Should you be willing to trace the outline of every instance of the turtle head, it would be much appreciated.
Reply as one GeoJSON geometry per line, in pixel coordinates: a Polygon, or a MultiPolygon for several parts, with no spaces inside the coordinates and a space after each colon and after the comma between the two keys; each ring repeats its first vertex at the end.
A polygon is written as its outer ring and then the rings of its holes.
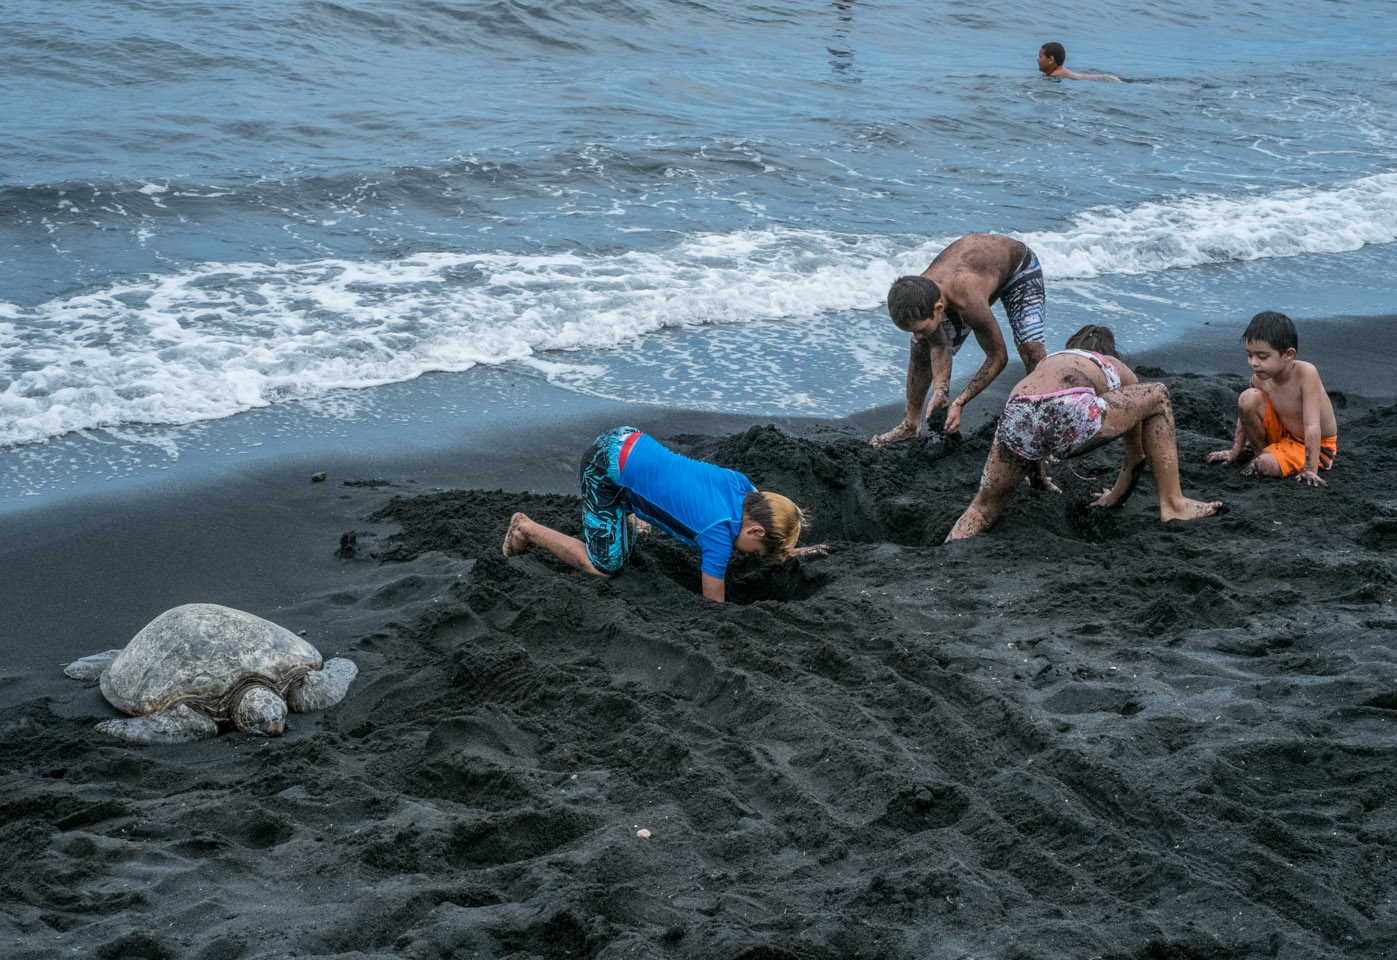
{"type": "Polygon", "coordinates": [[[236,728],[243,732],[267,736],[279,736],[284,732],[287,709],[285,701],[267,686],[253,685],[244,692],[233,711],[233,721],[236,728]]]}

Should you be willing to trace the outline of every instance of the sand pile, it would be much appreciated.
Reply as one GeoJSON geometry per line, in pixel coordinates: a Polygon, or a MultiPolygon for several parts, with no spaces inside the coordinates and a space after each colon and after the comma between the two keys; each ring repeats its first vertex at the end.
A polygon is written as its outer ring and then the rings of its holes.
{"type": "Polygon", "coordinates": [[[1223,517],[1161,526],[1149,477],[1123,510],[1103,513],[1084,504],[1116,474],[1118,447],[1055,467],[1062,496],[1024,491],[992,535],[946,547],[940,542],[975,490],[993,425],[958,440],[929,436],[880,453],[858,432],[829,425],[795,436],[765,426],[726,436],[664,437],[673,448],[736,468],[807,507],[832,555],[780,568],[735,566],[725,606],[698,597],[697,559],[659,534],[643,538],[627,571],[607,582],[575,573],[539,553],[506,561],[498,546],[513,509],[573,533],[580,527],[576,497],[465,490],[383,499],[349,529],[323,535],[327,555],[352,531],[344,589],[306,600],[297,617],[362,615],[363,630],[345,650],[362,672],[342,706],[295,722],[280,742],[235,735],[173,748],[131,749],[37,699],[0,712],[4,760],[0,876],[7,956],[190,957],[334,956],[609,958],[1251,958],[1385,957],[1397,941],[1397,651],[1397,503],[1393,491],[1397,408],[1340,396],[1340,458],[1326,489],[1248,478],[1202,461],[1231,435],[1227,412],[1241,378],[1164,376],[1175,395],[1186,494],[1227,501],[1223,517]]]}

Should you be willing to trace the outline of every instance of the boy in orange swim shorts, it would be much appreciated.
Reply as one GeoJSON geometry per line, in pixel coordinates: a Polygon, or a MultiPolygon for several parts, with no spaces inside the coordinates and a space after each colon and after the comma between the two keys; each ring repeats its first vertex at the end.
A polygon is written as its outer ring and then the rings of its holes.
{"type": "Polygon", "coordinates": [[[1209,462],[1231,463],[1242,459],[1249,448],[1254,454],[1243,473],[1296,478],[1311,485],[1325,485],[1318,471],[1330,469],[1337,451],[1337,426],[1333,406],[1313,364],[1295,359],[1299,341],[1293,322],[1286,315],[1266,310],[1254,316],[1241,337],[1253,375],[1250,387],[1238,397],[1238,418],[1232,448],[1209,453],[1209,462]]]}

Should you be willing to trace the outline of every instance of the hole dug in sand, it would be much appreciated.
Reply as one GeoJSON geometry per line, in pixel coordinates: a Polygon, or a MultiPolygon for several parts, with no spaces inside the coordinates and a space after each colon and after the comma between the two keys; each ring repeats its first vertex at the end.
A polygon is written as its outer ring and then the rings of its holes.
{"type": "MultiPolygon", "coordinates": [[[[764,600],[786,602],[803,600],[817,595],[826,585],[830,576],[819,568],[820,560],[808,561],[792,560],[780,565],[769,564],[758,558],[736,554],[729,564],[725,589],[725,601],[744,605],[764,600]]],[[[701,572],[697,558],[690,550],[663,534],[650,534],[637,546],[631,561],[618,577],[628,579],[659,574],[689,592],[697,594],[701,591],[701,572]]]]}
{"type": "MultiPolygon", "coordinates": [[[[759,489],[776,491],[794,499],[811,521],[802,543],[885,543],[924,548],[937,548],[975,495],[998,421],[992,419],[964,437],[933,434],[880,449],[872,447],[865,438],[844,433],[808,438],[789,436],[773,426],[755,427],[727,438],[679,438],[674,445],[687,455],[708,459],[746,474],[759,489]]],[[[1107,447],[1072,461],[1052,464],[1050,474],[1062,494],[1024,488],[1018,492],[1000,524],[1021,522],[1070,540],[1100,543],[1129,535],[1131,525],[1120,523],[1121,512],[1090,507],[1091,500],[1114,480],[1120,463],[1119,447],[1107,447]]],[[[1154,498],[1153,481],[1146,470],[1131,502],[1154,498]]]]}

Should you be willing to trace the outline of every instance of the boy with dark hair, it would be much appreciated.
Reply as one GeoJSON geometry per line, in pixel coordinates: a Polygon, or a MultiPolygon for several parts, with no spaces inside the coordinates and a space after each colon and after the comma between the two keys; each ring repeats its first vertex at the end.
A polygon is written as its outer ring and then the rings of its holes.
{"type": "Polygon", "coordinates": [[[1108,75],[1088,75],[1078,74],[1065,68],[1065,49],[1061,43],[1055,42],[1048,42],[1041,46],[1038,55],[1038,67],[1044,75],[1057,78],[1078,79],[1105,81],[1117,79],[1108,75]]]}
{"type": "Polygon", "coordinates": [[[1333,407],[1313,364],[1295,359],[1298,348],[1298,334],[1289,316],[1265,310],[1254,316],[1241,337],[1252,374],[1251,386],[1238,397],[1239,410],[1232,448],[1209,453],[1209,462],[1232,463],[1246,458],[1248,449],[1253,455],[1242,473],[1286,477],[1296,475],[1298,481],[1313,485],[1326,485],[1317,471],[1330,469],[1337,451],[1337,425],[1333,407]]]}
{"type": "Polygon", "coordinates": [[[913,335],[906,379],[906,405],[903,421],[893,429],[871,439],[875,447],[916,437],[924,417],[923,405],[930,390],[929,410],[947,408],[945,431],[958,433],[963,407],[989,385],[1007,366],[1007,349],[990,306],[997,300],[1003,303],[1025,371],[1030,373],[1045,354],[1043,342],[1045,295],[1043,273],[1036,255],[1022,242],[1001,234],[975,233],[965,235],[945,248],[921,275],[897,278],[886,295],[890,319],[898,328],[913,335]],[[953,356],[972,332],[986,359],[953,403],[949,392],[953,356]]]}

